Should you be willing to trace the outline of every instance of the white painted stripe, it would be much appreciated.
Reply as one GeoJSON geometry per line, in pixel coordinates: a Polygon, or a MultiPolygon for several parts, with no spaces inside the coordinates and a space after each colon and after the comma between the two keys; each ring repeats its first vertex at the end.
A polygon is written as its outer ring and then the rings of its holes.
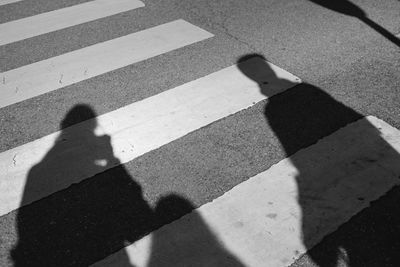
{"type": "MultiPolygon", "coordinates": [[[[111,136],[111,142],[115,155],[121,163],[125,163],[133,159],[224,117],[251,106],[257,102],[266,98],[259,90],[258,84],[248,78],[235,65],[170,90],[103,115],[97,118],[98,128],[97,133],[103,132],[111,136]]],[[[57,155],[52,156],[57,159],[46,174],[53,184],[44,184],[42,188],[36,190],[25,204],[41,198],[62,189],[104,170],[114,166],[119,162],[109,162],[103,169],[91,163],[96,155],[110,154],[105,147],[87,147],[81,140],[83,135],[89,135],[94,123],[92,119],[66,129],[63,134],[64,141],[57,145],[67,148],[68,153],[60,149],[57,155]],[[62,173],[58,171],[67,162],[71,168],[71,173],[62,173]],[[85,173],[75,172],[84,169],[85,173]]],[[[55,144],[60,131],[37,140],[4,152],[0,154],[0,215],[8,212],[19,207],[27,175],[30,169],[44,158],[46,154],[55,144]]],[[[271,72],[263,72],[263,78],[270,83],[264,90],[270,91],[269,95],[281,92],[300,82],[298,78],[270,63],[271,72]]],[[[251,67],[260,60],[256,58],[244,62],[242,66],[251,67]]]]}
{"type": "MultiPolygon", "coordinates": [[[[163,227],[133,244],[99,262],[94,266],[120,266],[121,260],[127,260],[121,254],[127,252],[134,266],[146,266],[150,257],[152,262],[163,263],[159,266],[192,266],[190,261],[213,259],[217,261],[219,256],[223,257],[227,254],[219,255],[215,245],[204,239],[204,228],[199,225],[199,215],[226,250],[236,257],[246,266],[288,266],[306,250],[302,238],[302,217],[307,218],[309,234],[314,240],[309,240],[309,244],[315,244],[358,212],[368,206],[370,202],[378,198],[399,182],[400,168],[400,131],[374,117],[367,117],[345,127],[314,145],[298,152],[292,157],[283,160],[266,171],[259,174],[240,184],[219,198],[174,222],[163,227]],[[312,195],[312,204],[305,211],[298,204],[299,182],[303,191],[312,195]],[[195,245],[202,258],[198,259],[198,255],[188,254],[189,248],[195,245]],[[158,251],[151,251],[155,246],[158,251]]],[[[202,264],[196,266],[219,266],[202,264]]]]}
{"type": "Polygon", "coordinates": [[[0,108],[70,85],[140,61],[195,43],[214,36],[212,34],[183,20],[177,20],[168,23],[125,36],[70,52],[62,55],[38,62],[5,72],[0,74],[0,90],[2,94],[0,101],[0,108]]]}
{"type": "Polygon", "coordinates": [[[0,0],[0,6],[3,5],[9,4],[22,1],[23,0],[0,0]]]}
{"type": "Polygon", "coordinates": [[[140,0],[94,0],[81,4],[29,17],[5,23],[0,25],[0,45],[4,45],[10,43],[66,28],[116,14],[145,6],[140,0]]]}

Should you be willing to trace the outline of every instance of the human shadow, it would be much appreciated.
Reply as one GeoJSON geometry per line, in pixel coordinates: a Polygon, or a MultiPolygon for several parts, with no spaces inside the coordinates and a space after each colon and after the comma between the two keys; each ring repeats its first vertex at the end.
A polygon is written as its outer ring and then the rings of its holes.
{"type": "Polygon", "coordinates": [[[334,11],[340,13],[357,18],[373,29],[379,33],[384,37],[396,45],[400,47],[400,39],[378,24],[369,18],[365,12],[360,8],[358,6],[347,0],[338,0],[334,1],[324,0],[309,0],[312,2],[319,5],[334,11]]]}
{"type": "Polygon", "coordinates": [[[118,250],[118,266],[134,266],[134,255],[128,255],[124,247],[166,224],[170,223],[191,212],[191,229],[177,228],[166,237],[159,235],[157,230],[153,237],[150,266],[242,266],[218,241],[198,214],[191,203],[182,197],[172,194],[161,199],[153,211],[142,195],[142,188],[130,175],[114,155],[110,135],[96,135],[97,122],[95,118],[96,114],[90,106],[82,104],[73,107],[60,124],[61,132],[54,144],[41,161],[31,168],[28,175],[20,208],[17,213],[18,242],[10,253],[15,266],[87,266],[101,260],[118,250]],[[171,265],[174,261],[182,264],[171,265]],[[82,179],[75,179],[79,174],[82,179]],[[87,179],[91,173],[95,175],[87,179]]]}
{"type": "MultiPolygon", "coordinates": [[[[114,155],[110,140],[110,136],[106,135],[97,136],[94,131],[97,126],[96,115],[90,105],[75,105],[68,113],[61,124],[61,133],[50,150],[41,161],[34,166],[29,172],[24,190],[21,206],[26,206],[19,209],[17,216],[18,243],[11,252],[11,256],[16,266],[86,266],[99,260],[145,235],[152,229],[152,211],[142,196],[141,186],[136,183],[114,155]],[[67,179],[81,173],[85,174],[89,170],[97,175],[82,181],[78,181],[73,178],[67,179]],[[56,191],[42,200],[38,200],[38,196],[56,191]],[[74,124],[78,125],[77,131],[67,127],[74,124]],[[57,192],[57,188],[67,188],[63,191],[57,192]],[[84,123],[75,124],[85,120],[89,120],[84,123]]],[[[131,266],[126,254],[123,266],[131,266]]]]}
{"type": "Polygon", "coordinates": [[[214,235],[202,218],[189,201],[179,195],[171,194],[159,200],[154,213],[165,223],[169,223],[170,214],[188,214],[178,221],[156,231],[152,235],[152,250],[148,267],[172,266],[177,267],[189,266],[194,267],[198,266],[217,267],[240,267],[245,266],[235,256],[226,249],[214,235]]]}
{"type": "MultiPolygon", "coordinates": [[[[341,238],[325,243],[323,250],[311,249],[320,242],[323,236],[337,229],[339,225],[350,218],[355,213],[368,206],[368,197],[385,177],[399,175],[400,156],[381,136],[379,130],[360,114],[336,100],[319,88],[307,83],[303,83],[275,96],[276,89],[267,87],[266,82],[261,78],[260,73],[264,72],[271,76],[272,71],[262,55],[250,54],[241,57],[238,61],[238,67],[247,77],[258,83],[261,91],[268,99],[264,113],[267,122],[277,137],[287,156],[298,171],[295,178],[298,189],[298,203],[301,209],[301,215],[302,239],[310,257],[319,266],[336,266],[339,259],[345,258],[347,266],[400,266],[399,258],[392,253],[381,249],[389,247],[380,236],[387,236],[382,227],[376,229],[382,229],[373,233],[366,233],[360,228],[356,229],[352,228],[350,237],[341,238]],[[329,139],[324,138],[336,132],[343,127],[357,121],[358,130],[348,131],[337,136],[329,139]],[[326,142],[320,143],[312,149],[304,150],[323,138],[326,142]],[[353,152],[360,157],[353,158],[349,156],[353,152]],[[251,59],[255,64],[243,64],[251,59]],[[382,253],[374,258],[378,249],[382,253]],[[373,238],[374,242],[365,242],[373,238]],[[363,140],[360,147],[358,140],[363,140]],[[329,166],[328,162],[336,163],[329,166]]],[[[397,229],[400,219],[398,215],[385,229],[397,229]]],[[[276,76],[271,79],[280,80],[276,76]]]]}

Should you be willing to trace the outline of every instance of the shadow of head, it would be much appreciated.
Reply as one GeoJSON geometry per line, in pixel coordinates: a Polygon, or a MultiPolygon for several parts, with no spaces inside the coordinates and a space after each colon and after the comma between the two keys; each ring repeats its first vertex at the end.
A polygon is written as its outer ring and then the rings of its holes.
{"type": "Polygon", "coordinates": [[[248,54],[241,57],[237,60],[237,66],[240,71],[248,78],[257,84],[262,94],[268,97],[268,98],[278,93],[282,92],[283,89],[292,87],[298,84],[297,81],[293,81],[280,78],[282,77],[286,77],[287,73],[285,74],[282,69],[278,68],[272,64],[268,63],[265,58],[265,57],[259,54],[248,54]]]}
{"type": "Polygon", "coordinates": [[[64,119],[61,121],[60,126],[61,129],[64,129],[75,124],[88,120],[85,125],[87,126],[85,128],[94,130],[96,127],[97,123],[95,119],[96,115],[95,110],[94,112],[93,108],[86,104],[77,104],[69,110],[64,119]]]}
{"type": "Polygon", "coordinates": [[[265,57],[259,54],[248,54],[241,57],[237,60],[239,70],[246,76],[260,85],[264,85],[269,83],[265,76],[275,75],[272,69],[267,65],[265,57]]]}
{"type": "Polygon", "coordinates": [[[163,219],[170,218],[171,216],[175,219],[179,217],[183,214],[186,214],[191,212],[194,208],[190,201],[178,195],[172,194],[171,195],[165,196],[161,198],[160,199],[157,204],[155,211],[158,217],[163,219]]]}
{"type": "Polygon", "coordinates": [[[181,196],[175,194],[171,194],[160,199],[157,204],[155,211],[156,216],[166,222],[168,218],[178,218],[184,215],[182,218],[153,233],[152,238],[152,253],[148,267],[165,266],[229,266],[242,267],[243,265],[219,240],[207,223],[202,217],[200,211],[194,210],[194,206],[188,200],[181,196]]]}

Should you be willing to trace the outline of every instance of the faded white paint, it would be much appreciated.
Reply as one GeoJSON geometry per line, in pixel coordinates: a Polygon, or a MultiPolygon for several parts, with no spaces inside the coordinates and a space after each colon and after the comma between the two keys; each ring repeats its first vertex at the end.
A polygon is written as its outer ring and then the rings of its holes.
{"type": "Polygon", "coordinates": [[[0,6],[3,5],[9,4],[22,1],[23,0],[0,0],[0,6]]]}
{"type": "Polygon", "coordinates": [[[94,0],[81,4],[48,12],[25,18],[1,24],[0,25],[0,45],[3,45],[14,42],[62,29],[84,23],[123,12],[145,6],[140,0],[115,0],[111,1],[107,0],[94,0]]]}
{"type": "MultiPolygon", "coordinates": [[[[97,164],[90,164],[95,155],[105,154],[104,147],[86,147],[84,143],[78,141],[86,133],[92,131],[92,127],[97,121],[98,127],[96,131],[98,135],[105,134],[110,135],[114,153],[121,163],[128,162],[141,155],[157,148],[215,121],[249,107],[267,97],[259,91],[259,85],[247,77],[234,65],[180,86],[98,117],[70,127],[63,131],[63,136],[66,140],[61,143],[68,153],[59,150],[59,155],[53,155],[55,164],[63,167],[66,161],[71,168],[70,174],[57,172],[57,166],[53,166],[47,173],[53,184],[47,185],[31,194],[31,199],[26,204],[39,199],[114,166],[120,162],[112,162],[97,164]],[[83,168],[84,172],[75,173],[83,168]]],[[[42,138],[4,152],[0,154],[0,215],[19,207],[23,193],[26,178],[30,169],[37,163],[41,161],[46,154],[54,145],[61,132],[56,132],[42,138]]],[[[269,64],[270,71],[262,72],[261,79],[269,82],[263,91],[270,96],[283,91],[299,83],[300,79],[274,65],[269,64]]],[[[249,68],[260,62],[260,58],[254,58],[240,64],[249,68]]],[[[191,26],[185,23],[191,31],[191,26]]],[[[180,24],[185,22],[176,22],[180,24]]]]}
{"type": "Polygon", "coordinates": [[[189,45],[212,37],[212,34],[183,20],[178,20],[125,36],[87,47],[45,60],[5,72],[0,73],[0,90],[2,94],[0,101],[0,108],[79,82],[134,63],[189,45]]]}
{"type": "MultiPolygon", "coordinates": [[[[288,266],[306,250],[302,236],[303,232],[302,223],[307,221],[308,245],[313,246],[326,235],[333,231],[359,211],[368,206],[370,202],[380,197],[395,185],[399,184],[400,170],[400,132],[383,121],[371,116],[348,125],[314,145],[300,151],[291,157],[283,160],[269,169],[236,186],[229,192],[176,221],[163,227],[131,245],[99,262],[94,266],[121,266],[122,261],[127,259],[122,254],[127,253],[135,267],[146,266],[150,258],[152,262],[161,264],[153,266],[193,266],[192,263],[207,262],[211,259],[217,259],[226,255],[210,248],[217,247],[204,239],[204,228],[199,225],[199,215],[219,241],[222,247],[240,260],[245,266],[260,267],[288,266]],[[298,197],[311,197],[310,206],[301,207],[298,203],[298,197]],[[191,246],[198,246],[201,240],[204,247],[191,251],[191,246]],[[197,259],[198,255],[192,255],[187,251],[201,254],[210,253],[197,259]],[[157,251],[151,251],[152,247],[157,247],[157,251]]],[[[202,265],[197,266],[219,266],[211,264],[202,265]]]]}

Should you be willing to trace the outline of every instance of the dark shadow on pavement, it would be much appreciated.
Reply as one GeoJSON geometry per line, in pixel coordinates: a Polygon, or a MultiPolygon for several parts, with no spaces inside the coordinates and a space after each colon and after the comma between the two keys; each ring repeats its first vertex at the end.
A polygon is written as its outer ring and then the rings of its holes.
{"type": "MultiPolygon", "coordinates": [[[[316,239],[321,230],[330,219],[336,220],[336,214],[342,214],[347,207],[338,206],[336,202],[340,201],[341,195],[353,191],[337,192],[333,196],[330,190],[332,185],[340,184],[352,177],[340,174],[348,172],[355,175],[368,166],[371,162],[379,160],[368,155],[354,162],[348,162],[347,170],[325,169],[310,162],[311,155],[306,154],[305,158],[294,155],[297,151],[308,147],[345,126],[364,117],[350,108],[339,102],[322,90],[310,84],[302,83],[282,93],[273,96],[269,98],[265,108],[265,118],[279,140],[286,154],[298,171],[296,178],[298,189],[298,203],[302,211],[302,234],[303,242],[312,260],[319,266],[337,266],[338,260],[344,258],[349,266],[400,266],[400,261],[392,249],[400,246],[400,239],[395,240],[386,234],[395,232],[397,237],[400,237],[399,221],[400,215],[391,222],[379,221],[384,227],[375,227],[382,231],[366,233],[362,232],[361,227],[353,227],[350,233],[346,235],[346,239],[337,239],[333,242],[327,242],[319,249],[310,249],[320,241],[316,239]],[[393,244],[387,244],[384,240],[390,240],[396,242],[393,244]],[[362,244],[372,238],[373,242],[362,244]],[[386,228],[388,232],[382,230],[386,228]]],[[[364,130],[362,138],[366,138],[372,142],[374,147],[380,147],[389,158],[393,159],[393,166],[400,166],[400,156],[380,135],[379,131],[366,120],[360,126],[364,130]]],[[[265,86],[257,73],[245,64],[239,64],[239,68],[245,75],[259,84],[261,92],[268,97],[272,95],[265,86]]],[[[270,73],[271,69],[265,61],[263,56],[256,54],[242,56],[237,62],[240,63],[252,58],[257,58],[258,72],[263,71],[270,73]]],[[[342,151],[333,151],[321,151],[321,153],[339,159],[343,156],[342,151]]],[[[354,199],[353,203],[359,203],[362,207],[363,196],[350,194],[354,199]]],[[[363,179],[356,179],[356,187],[366,188],[363,179]]],[[[396,208],[393,213],[399,214],[396,208]]],[[[387,168],[388,173],[393,169],[387,168]]],[[[365,224],[372,223],[364,220],[365,224]]],[[[362,136],[355,136],[351,138],[358,138],[362,136]]],[[[312,158],[319,158],[314,154],[312,158]]],[[[379,174],[375,179],[380,179],[379,174]]]]}
{"type": "Polygon", "coordinates": [[[204,221],[189,201],[177,195],[172,194],[159,199],[155,212],[159,218],[167,218],[172,214],[176,213],[176,208],[187,213],[193,210],[193,212],[187,215],[176,222],[158,230],[152,234],[152,253],[148,267],[170,266],[179,267],[189,266],[194,267],[198,266],[217,267],[242,267],[244,266],[237,258],[224,248],[217,239],[204,221]]]}
{"type": "MultiPolygon", "coordinates": [[[[39,191],[55,186],[60,182],[56,177],[61,172],[63,178],[78,172],[84,172],[88,168],[96,169],[99,174],[78,184],[74,184],[68,188],[68,194],[58,193],[50,195],[43,201],[37,201],[25,207],[19,209],[17,217],[18,243],[11,253],[16,266],[86,266],[105,257],[115,251],[124,247],[126,243],[132,242],[140,238],[151,229],[152,213],[150,208],[143,198],[141,188],[121,165],[104,172],[109,164],[117,162],[108,135],[96,136],[94,132],[97,123],[93,119],[91,124],[86,124],[86,128],[81,130],[75,141],[83,143],[87,153],[91,156],[89,160],[79,163],[82,156],[73,149],[63,144],[69,129],[65,127],[96,116],[92,108],[86,105],[77,105],[70,110],[61,124],[62,132],[52,148],[41,161],[30,170],[24,190],[22,205],[32,202],[32,196],[37,195],[39,191]],[[60,165],[58,155],[66,155],[69,160],[60,165]]],[[[127,255],[125,266],[130,266],[127,255]]]]}
{"type": "MultiPolygon", "coordinates": [[[[143,197],[141,186],[137,183],[114,155],[110,135],[95,135],[96,124],[96,114],[90,106],[82,104],[73,107],[60,124],[61,132],[53,146],[41,161],[29,171],[20,208],[17,212],[16,226],[18,235],[18,242],[10,253],[15,266],[87,266],[103,259],[120,249],[118,266],[133,266],[128,255],[123,248],[164,225],[180,218],[194,209],[189,201],[176,195],[169,195],[160,200],[154,212],[143,197]],[[73,179],[75,174],[85,173],[89,169],[97,175],[82,181],[73,179]],[[68,127],[84,121],[73,131],[68,127]],[[66,189],[59,191],[60,183],[67,186],[61,187],[66,189]],[[46,196],[43,192],[57,192],[46,196]],[[38,195],[47,197],[38,200],[38,195]]],[[[243,266],[219,244],[200,216],[193,211],[191,229],[177,229],[167,241],[156,234],[154,236],[150,266],[178,266],[168,264],[177,261],[187,266],[243,266]],[[176,237],[181,236],[187,237],[200,231],[202,235],[197,239],[180,244],[176,237]],[[174,241],[176,250],[166,255],[166,250],[174,241]],[[207,264],[214,262],[213,257],[223,261],[213,265],[207,264]],[[163,261],[159,261],[159,255],[164,255],[163,261]],[[204,248],[205,243],[208,247],[204,248]]]]}
{"type": "Polygon", "coordinates": [[[333,1],[325,0],[309,0],[312,2],[319,5],[334,11],[340,13],[357,18],[366,24],[379,33],[384,37],[396,45],[400,47],[400,39],[378,24],[369,18],[365,12],[360,8],[358,6],[347,0],[337,0],[333,1]]]}

